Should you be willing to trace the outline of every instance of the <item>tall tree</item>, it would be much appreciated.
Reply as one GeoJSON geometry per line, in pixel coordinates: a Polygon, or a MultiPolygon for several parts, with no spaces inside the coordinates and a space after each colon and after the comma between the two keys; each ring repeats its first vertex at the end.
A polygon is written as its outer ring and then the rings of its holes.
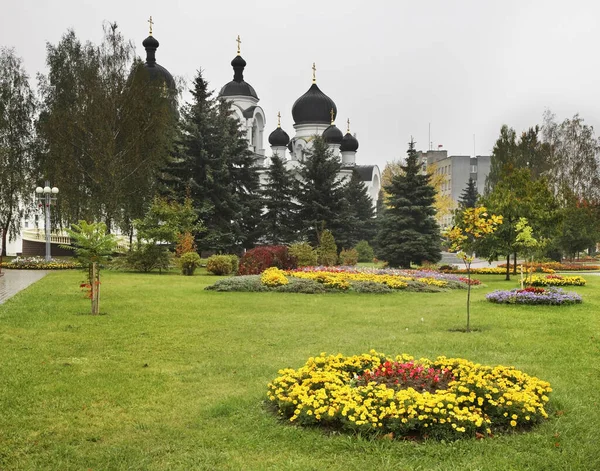
{"type": "Polygon", "coordinates": [[[572,119],[566,119],[561,123],[557,123],[553,114],[547,110],[544,116],[543,135],[545,143],[549,146],[549,177],[555,194],[559,195],[563,188],[568,187],[578,197],[588,200],[599,199],[600,193],[598,189],[600,185],[599,142],[595,135],[593,127],[584,124],[584,120],[576,114],[572,119]]]}
{"type": "Polygon", "coordinates": [[[286,168],[283,160],[276,155],[271,158],[271,163],[266,173],[266,182],[262,191],[265,207],[261,220],[262,231],[264,239],[267,243],[276,245],[281,244],[288,244],[294,242],[298,237],[297,219],[298,205],[295,201],[295,180],[291,172],[286,168]]]}
{"type": "Polygon", "coordinates": [[[0,48],[0,231],[2,235],[1,246],[1,255],[6,255],[7,239],[16,237],[21,228],[21,221],[30,208],[29,201],[32,195],[33,175],[32,142],[34,134],[33,123],[35,108],[35,100],[29,84],[28,77],[23,68],[21,59],[17,57],[12,49],[0,48]]]}
{"type": "Polygon", "coordinates": [[[372,241],[376,232],[375,210],[373,206],[373,201],[367,189],[358,172],[354,169],[350,178],[344,186],[344,195],[346,202],[346,214],[343,222],[345,227],[337,239],[338,246],[344,249],[349,249],[353,247],[361,240],[372,241]]]}
{"type": "Polygon", "coordinates": [[[176,118],[173,107],[177,91],[151,79],[140,61],[134,61],[134,46],[124,39],[115,23],[105,25],[103,42],[98,46],[81,42],[72,30],[68,31],[57,45],[47,44],[47,58],[48,74],[40,76],[40,90],[42,101],[42,109],[38,123],[38,129],[44,145],[41,160],[45,176],[60,188],[62,196],[56,213],[65,223],[81,219],[103,219],[110,230],[116,226],[129,229],[134,218],[142,217],[154,194],[157,172],[163,165],[169,153],[176,118]]]}
{"type": "Polygon", "coordinates": [[[431,175],[422,174],[415,148],[415,142],[411,139],[407,153],[408,157],[402,173],[394,175],[390,184],[385,189],[388,194],[387,207],[382,216],[377,237],[377,253],[378,257],[388,262],[390,266],[408,268],[412,262],[419,264],[425,261],[436,262],[441,259],[440,234],[439,227],[435,219],[435,210],[433,206],[435,199],[435,190],[430,184],[431,175]]]}
{"type": "Polygon", "coordinates": [[[561,210],[563,218],[555,243],[567,257],[574,258],[580,252],[594,246],[600,239],[600,226],[599,209],[598,205],[575,195],[571,189],[565,188],[562,193],[561,199],[563,203],[561,210]]]}
{"type": "Polygon", "coordinates": [[[304,161],[299,168],[299,174],[300,178],[297,191],[297,199],[300,205],[299,218],[302,232],[313,245],[318,245],[322,231],[326,229],[330,230],[336,239],[342,236],[342,232],[345,227],[346,210],[347,206],[344,194],[344,187],[342,179],[340,178],[341,162],[332,152],[325,141],[319,136],[315,136],[312,141],[313,147],[304,161]]]}
{"type": "Polygon", "coordinates": [[[463,190],[459,198],[458,205],[459,203],[459,209],[463,210],[467,208],[472,208],[476,207],[478,195],[478,193],[475,181],[473,179],[469,178],[467,185],[463,190]]]}
{"type": "MultiPolygon", "coordinates": [[[[503,215],[503,223],[495,233],[486,241],[485,246],[481,248],[480,254],[493,259],[500,255],[506,256],[507,265],[506,280],[510,279],[509,263],[512,254],[516,260],[519,248],[517,225],[521,218],[526,218],[531,226],[533,231],[541,237],[550,238],[555,235],[559,215],[556,200],[550,190],[546,178],[532,180],[530,169],[524,168],[512,168],[507,167],[492,191],[482,197],[482,202],[492,213],[503,215]]],[[[513,271],[516,275],[516,266],[513,271]]]]}
{"type": "Polygon", "coordinates": [[[229,103],[214,98],[202,73],[198,71],[192,90],[192,101],[183,106],[181,124],[175,152],[170,163],[166,168],[166,180],[175,195],[182,198],[188,190],[206,230],[198,236],[197,243],[200,250],[219,252],[232,252],[251,247],[259,237],[259,222],[262,203],[259,193],[259,181],[255,160],[239,127],[239,121],[230,114],[229,103]]]}

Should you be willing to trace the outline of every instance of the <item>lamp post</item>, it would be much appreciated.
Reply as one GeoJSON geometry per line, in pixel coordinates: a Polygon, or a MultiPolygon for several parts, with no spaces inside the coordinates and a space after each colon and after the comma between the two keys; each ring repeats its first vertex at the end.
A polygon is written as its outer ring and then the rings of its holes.
{"type": "Polygon", "coordinates": [[[46,249],[45,259],[48,263],[51,259],[51,247],[50,236],[51,232],[50,211],[50,207],[53,202],[56,202],[57,197],[52,195],[58,195],[59,189],[56,187],[50,187],[49,181],[45,181],[45,187],[37,187],[35,190],[38,202],[45,207],[45,227],[46,249]]]}

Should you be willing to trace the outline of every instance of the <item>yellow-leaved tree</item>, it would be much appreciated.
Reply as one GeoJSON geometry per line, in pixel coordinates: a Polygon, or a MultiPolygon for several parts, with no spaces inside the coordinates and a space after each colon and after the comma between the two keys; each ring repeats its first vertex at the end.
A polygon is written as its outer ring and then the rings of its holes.
{"type": "Polygon", "coordinates": [[[480,244],[484,241],[486,237],[494,233],[501,224],[503,219],[501,215],[489,215],[484,205],[479,207],[467,208],[462,214],[462,218],[459,223],[444,233],[450,244],[450,251],[455,252],[464,262],[467,272],[467,319],[466,332],[470,332],[470,301],[471,279],[471,265],[473,261],[477,250],[480,244]]]}

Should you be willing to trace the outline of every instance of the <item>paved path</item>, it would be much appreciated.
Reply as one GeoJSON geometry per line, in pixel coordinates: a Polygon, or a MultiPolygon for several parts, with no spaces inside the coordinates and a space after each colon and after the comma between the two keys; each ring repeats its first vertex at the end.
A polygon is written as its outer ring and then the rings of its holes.
{"type": "Polygon", "coordinates": [[[20,291],[44,277],[47,273],[47,271],[41,270],[25,270],[3,269],[0,278],[0,305],[20,291]]]}

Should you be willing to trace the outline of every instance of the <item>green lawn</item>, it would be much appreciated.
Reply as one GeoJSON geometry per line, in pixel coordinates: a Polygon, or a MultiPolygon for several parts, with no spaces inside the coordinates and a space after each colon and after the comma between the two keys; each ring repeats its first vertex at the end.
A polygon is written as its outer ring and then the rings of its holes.
{"type": "Polygon", "coordinates": [[[54,272],[0,307],[0,469],[104,470],[121,469],[160,470],[222,469],[239,470],[591,470],[600,469],[600,278],[588,274],[588,286],[576,289],[584,298],[583,305],[548,308],[492,305],[483,299],[491,289],[516,287],[499,276],[479,276],[489,286],[473,291],[472,326],[481,330],[470,334],[449,331],[464,326],[466,291],[427,294],[399,293],[387,295],[346,294],[224,293],[202,291],[217,277],[104,272],[100,316],[93,317],[77,286],[82,277],[80,272],[54,272]],[[304,429],[284,424],[265,409],[266,385],[283,366],[299,367],[311,356],[324,351],[352,355],[373,349],[390,354],[406,352],[418,357],[459,356],[479,363],[512,365],[553,384],[551,419],[530,432],[448,443],[397,441],[326,434],[317,429],[304,429]]]}

